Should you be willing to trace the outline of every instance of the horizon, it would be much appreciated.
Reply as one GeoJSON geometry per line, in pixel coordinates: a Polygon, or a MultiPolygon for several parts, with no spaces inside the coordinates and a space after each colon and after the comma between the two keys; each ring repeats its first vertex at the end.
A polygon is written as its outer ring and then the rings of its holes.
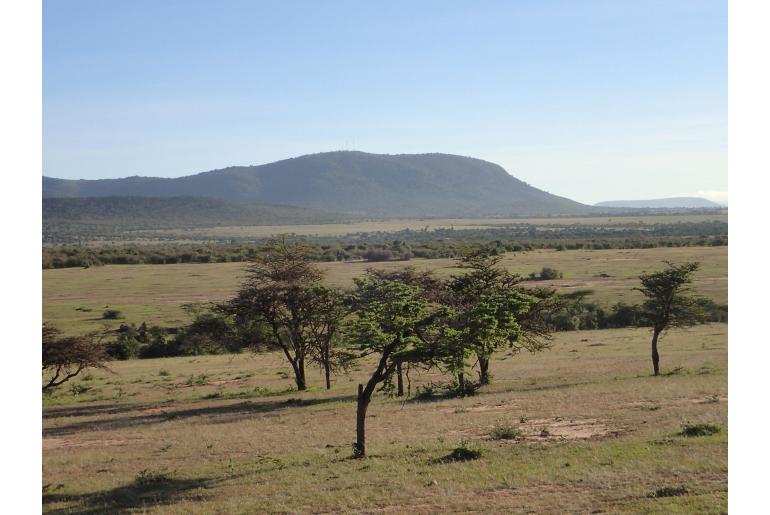
{"type": "Polygon", "coordinates": [[[44,176],[71,179],[115,178],[129,176],[177,177],[244,163],[267,163],[313,153],[361,148],[376,154],[422,153],[426,149],[492,161],[517,178],[547,192],[588,204],[609,200],[697,196],[727,204],[727,36],[726,3],[692,1],[638,5],[607,2],[485,2],[471,6],[439,2],[374,6],[342,1],[329,4],[228,1],[224,3],[186,2],[107,4],[90,0],[57,3],[46,0],[43,7],[44,176]]]}

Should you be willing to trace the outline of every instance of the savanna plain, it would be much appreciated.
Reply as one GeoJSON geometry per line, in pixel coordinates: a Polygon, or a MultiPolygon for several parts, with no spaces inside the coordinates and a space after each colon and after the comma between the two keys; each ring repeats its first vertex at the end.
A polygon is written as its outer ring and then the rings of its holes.
{"type": "MultiPolygon", "coordinates": [[[[351,458],[356,423],[356,384],[366,381],[373,363],[359,361],[349,373],[336,375],[328,391],[319,370],[309,370],[309,389],[298,392],[283,354],[271,352],[161,358],[108,362],[109,370],[91,369],[43,398],[43,510],[52,513],[435,513],[458,512],[511,513],[726,513],[727,509],[727,323],[711,323],[667,332],[660,343],[662,374],[653,377],[650,362],[650,330],[639,328],[555,332],[550,348],[538,353],[502,351],[491,362],[492,381],[470,397],[453,398],[433,392],[433,386],[446,379],[435,371],[409,370],[406,397],[397,398],[377,393],[367,415],[369,453],[366,459],[351,458]]],[[[43,316],[71,334],[127,322],[176,326],[189,322],[183,303],[223,300],[232,295],[243,278],[243,263],[123,265],[43,270],[43,316]],[[104,321],[99,316],[107,308],[121,310],[124,320],[104,321]]],[[[727,246],[600,250],[537,250],[504,254],[502,266],[524,276],[548,266],[560,270],[563,278],[539,282],[563,292],[591,290],[590,298],[600,303],[639,302],[638,275],[660,269],[664,262],[700,261],[694,291],[721,303],[727,303],[727,246]]],[[[446,276],[459,272],[453,259],[414,259],[408,262],[341,262],[320,264],[328,283],[346,288],[369,267],[392,269],[409,266],[446,276]]]]}

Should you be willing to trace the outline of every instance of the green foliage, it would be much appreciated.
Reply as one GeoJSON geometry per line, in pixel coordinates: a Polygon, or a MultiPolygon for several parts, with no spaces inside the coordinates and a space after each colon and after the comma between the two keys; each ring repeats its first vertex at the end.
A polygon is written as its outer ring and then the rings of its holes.
{"type": "Polygon", "coordinates": [[[506,421],[496,421],[490,433],[490,438],[497,440],[518,440],[523,438],[524,434],[522,430],[506,421]]]}
{"type": "Polygon", "coordinates": [[[539,273],[534,273],[534,272],[529,275],[529,280],[552,280],[559,279],[563,278],[563,273],[553,268],[549,267],[543,267],[539,273]]]}
{"type": "MultiPolygon", "coordinates": [[[[567,219],[554,219],[544,231],[526,223],[514,223],[502,227],[471,229],[437,229],[429,231],[405,230],[386,232],[366,232],[353,235],[302,237],[312,261],[389,260],[404,260],[412,258],[455,258],[480,248],[493,246],[496,252],[520,252],[537,249],[557,249],[561,250],[701,246],[727,245],[727,223],[717,221],[642,224],[634,223],[611,225],[574,224],[567,219]]],[[[71,244],[43,246],[43,268],[81,267],[108,264],[163,264],[249,261],[268,250],[264,241],[253,242],[253,238],[218,237],[201,234],[195,237],[214,241],[203,243],[178,243],[173,235],[163,236],[154,231],[138,232],[134,230],[124,233],[103,224],[88,225],[86,229],[47,229],[44,222],[44,241],[71,244]],[[95,246],[78,245],[79,241],[106,239],[112,240],[150,238],[158,243],[151,245],[128,244],[95,246]],[[164,243],[157,242],[158,238],[168,240],[164,243]]]]}
{"type": "Polygon", "coordinates": [[[465,391],[466,360],[473,353],[478,357],[480,364],[480,383],[488,382],[488,361],[493,353],[503,348],[538,350],[544,346],[536,340],[521,338],[525,331],[521,325],[532,305],[540,301],[537,297],[529,295],[517,286],[520,280],[518,276],[511,274],[499,265],[501,258],[493,247],[486,247],[466,254],[458,260],[458,265],[469,270],[466,274],[453,276],[447,285],[447,294],[443,301],[448,307],[446,326],[441,332],[442,348],[442,363],[455,375],[460,390],[465,391]]]}
{"type": "Polygon", "coordinates": [[[646,497],[655,498],[661,498],[679,496],[686,495],[690,492],[686,487],[682,486],[675,487],[667,486],[665,487],[659,488],[654,491],[649,493],[646,497]]]}
{"type": "Polygon", "coordinates": [[[702,308],[704,302],[690,294],[693,274],[699,269],[699,264],[695,262],[677,264],[666,262],[667,268],[661,271],[640,276],[641,287],[636,289],[644,295],[645,300],[642,306],[642,320],[657,333],[661,332],[670,327],[682,327],[689,326],[704,320],[706,316],[702,308]]]}
{"type": "Polygon", "coordinates": [[[715,424],[703,423],[694,423],[696,424],[687,423],[682,426],[682,430],[678,433],[682,436],[690,437],[709,436],[721,432],[721,427],[715,424]]]}
{"type": "MultiPolygon", "coordinates": [[[[43,384],[42,388],[43,392],[50,391],[73,378],[88,368],[107,368],[104,364],[108,357],[100,340],[102,335],[98,333],[91,333],[75,336],[63,336],[59,329],[45,322],[42,326],[42,364],[43,384]]],[[[88,388],[83,385],[79,385],[74,388],[88,388]]],[[[79,393],[73,390],[73,394],[79,393]]]]}

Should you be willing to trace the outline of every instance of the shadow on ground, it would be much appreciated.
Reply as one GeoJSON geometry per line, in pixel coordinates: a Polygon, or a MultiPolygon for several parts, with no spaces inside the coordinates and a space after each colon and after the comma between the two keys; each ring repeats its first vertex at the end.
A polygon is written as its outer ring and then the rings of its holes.
{"type": "MultiPolygon", "coordinates": [[[[355,400],[355,395],[342,395],[331,397],[308,399],[293,398],[282,400],[258,401],[245,401],[233,404],[220,404],[212,406],[196,407],[185,409],[175,409],[171,406],[162,404],[154,405],[151,413],[130,416],[114,417],[102,420],[76,422],[43,430],[43,437],[53,437],[69,435],[83,431],[104,431],[121,429],[129,427],[180,420],[196,417],[213,417],[208,423],[228,423],[259,414],[265,414],[290,408],[316,405],[339,402],[351,402],[355,400]]],[[[130,411],[137,411],[148,410],[146,406],[136,406],[130,411]]],[[[129,410],[119,410],[112,413],[122,413],[129,410]]],[[[70,416],[77,416],[72,409],[70,416]]]]}
{"type": "Polygon", "coordinates": [[[135,483],[104,491],[77,495],[71,495],[51,493],[44,493],[42,499],[44,511],[55,514],[77,514],[126,513],[133,510],[173,504],[184,498],[201,501],[207,498],[205,491],[195,492],[209,487],[212,481],[208,479],[169,479],[161,484],[151,485],[143,485],[135,483]],[[49,506],[54,503],[66,503],[68,507],[53,508],[49,506]]]}

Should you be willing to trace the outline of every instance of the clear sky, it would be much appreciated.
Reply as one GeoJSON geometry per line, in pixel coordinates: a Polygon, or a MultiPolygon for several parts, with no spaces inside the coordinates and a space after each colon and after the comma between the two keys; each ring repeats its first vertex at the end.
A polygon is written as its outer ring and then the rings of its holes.
{"type": "Polygon", "coordinates": [[[533,186],[583,202],[701,194],[725,202],[727,185],[727,2],[704,0],[335,1],[177,0],[45,0],[43,26],[44,175],[66,178],[101,178],[140,175],[174,177],[232,165],[260,164],[308,153],[345,149],[382,153],[442,152],[493,160],[533,186]]]}

